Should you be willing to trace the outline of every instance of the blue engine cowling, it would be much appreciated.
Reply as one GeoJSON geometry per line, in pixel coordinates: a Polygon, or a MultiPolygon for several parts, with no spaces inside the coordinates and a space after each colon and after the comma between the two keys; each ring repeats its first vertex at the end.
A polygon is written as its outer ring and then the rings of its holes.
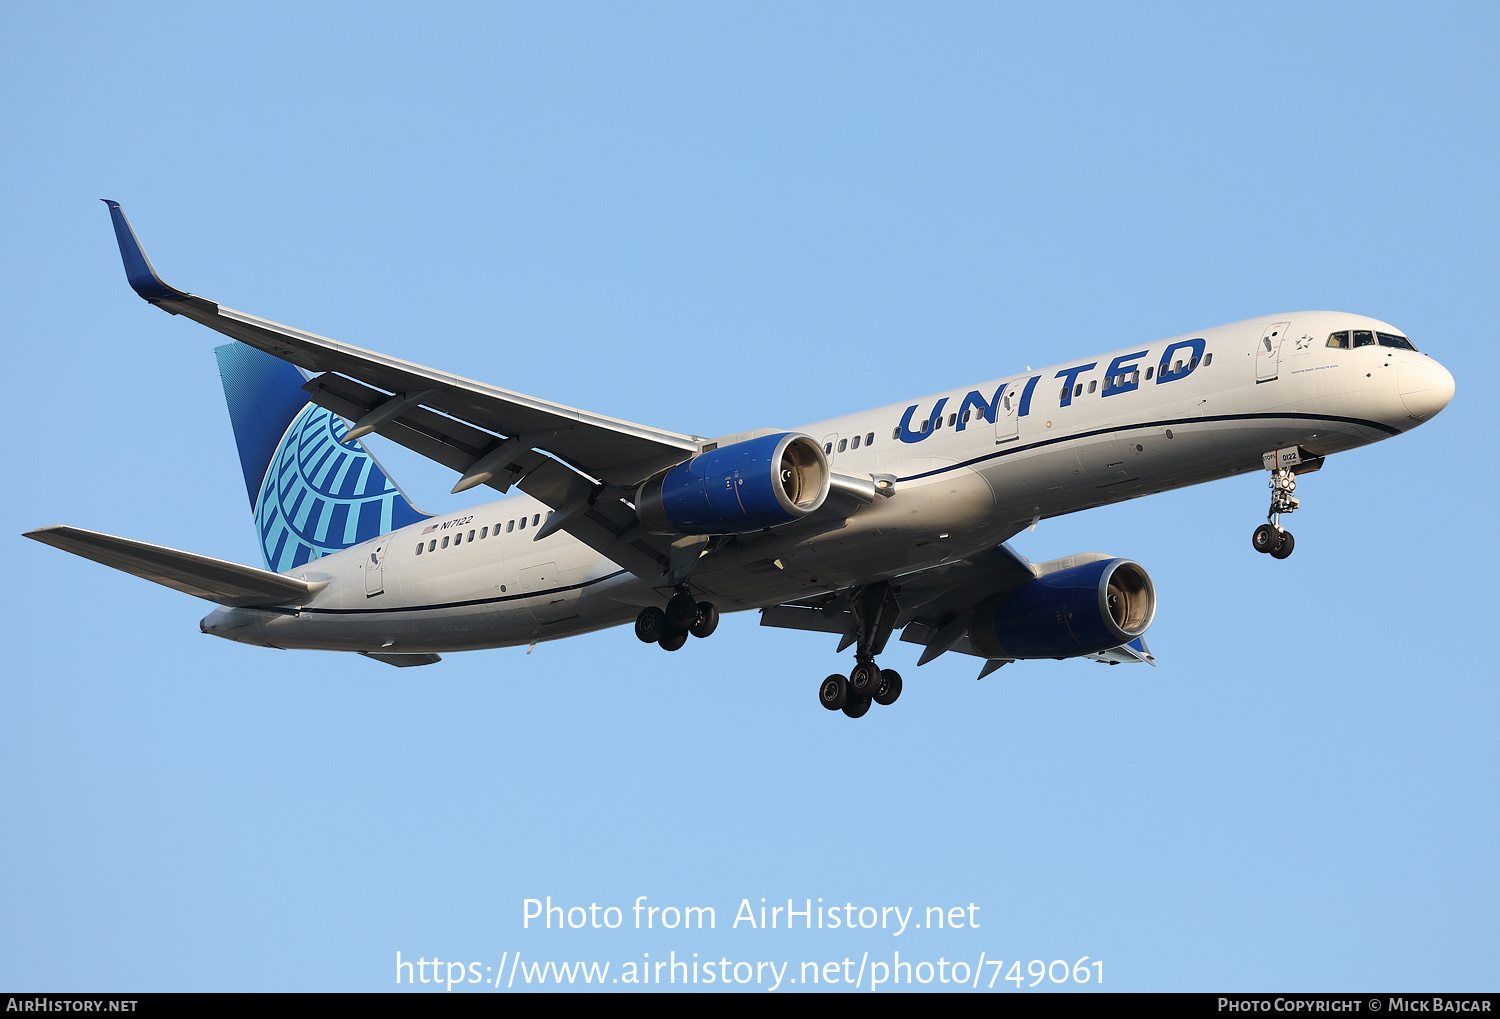
{"type": "Polygon", "coordinates": [[[1011,592],[989,598],[976,606],[970,631],[970,641],[975,650],[989,658],[1062,658],[1097,653],[1126,643],[1144,634],[1154,618],[1156,603],[1154,586],[1145,570],[1133,561],[1110,557],[1034,578],[1011,592]]]}
{"type": "Polygon", "coordinates": [[[638,517],[649,532],[660,534],[723,534],[744,533],[786,523],[819,509],[829,493],[831,472],[823,449],[809,436],[797,433],[774,433],[705,452],[641,484],[635,499],[638,517]]]}

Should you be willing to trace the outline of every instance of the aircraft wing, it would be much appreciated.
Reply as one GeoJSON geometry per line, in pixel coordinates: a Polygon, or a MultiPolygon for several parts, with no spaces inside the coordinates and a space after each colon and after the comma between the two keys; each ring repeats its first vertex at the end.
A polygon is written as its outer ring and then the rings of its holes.
{"type": "Polygon", "coordinates": [[[257,568],[161,546],[62,525],[26,532],[24,536],[156,583],[222,605],[240,607],[294,606],[308,603],[328,582],[312,583],[257,568]]]}
{"type": "MultiPolygon", "coordinates": [[[[967,639],[975,606],[990,596],[1007,593],[1037,576],[1107,557],[1088,553],[1034,565],[1004,543],[977,555],[890,580],[898,610],[890,627],[901,630],[901,640],[925,647],[917,665],[922,665],[949,651],[983,657],[967,639]]],[[[848,590],[761,609],[761,625],[840,634],[840,652],[855,640],[854,610],[860,592],[848,590]]],[[[1154,665],[1155,659],[1140,637],[1123,646],[1083,657],[1109,664],[1140,662],[1154,665]]],[[[978,676],[982,678],[1014,659],[987,659],[978,676]]],[[[883,646],[884,636],[876,644],[883,646]]]]}
{"type": "Polygon", "coordinates": [[[316,374],[307,387],[314,401],[356,422],[351,437],[375,431],[464,473],[455,491],[483,483],[504,492],[541,459],[538,449],[609,485],[632,486],[700,451],[703,439],[635,424],[517,393],[367,350],[221,306],[165,284],[152,265],[118,203],[107,200],[129,285],[145,300],[170,313],[183,316],[316,374]]]}
{"type": "MultiPolygon", "coordinates": [[[[1011,590],[1036,576],[1035,567],[1004,543],[979,554],[895,578],[890,581],[897,607],[886,628],[930,628],[929,638],[945,626],[959,625],[952,641],[947,641],[948,633],[942,633],[946,651],[961,643],[966,646],[967,613],[980,601],[993,594],[1011,590]]],[[[853,642],[856,628],[854,612],[858,591],[850,589],[762,609],[761,625],[842,634],[841,650],[853,642]]]]}
{"type": "MultiPolygon", "coordinates": [[[[181,315],[315,374],[305,387],[313,401],[354,423],[345,439],[356,439],[373,431],[460,473],[455,493],[483,484],[504,493],[515,485],[555,511],[536,533],[538,540],[560,529],[649,583],[685,576],[702,541],[645,533],[629,500],[640,482],[703,451],[709,440],[615,419],[517,393],[360,348],[234,310],[167,285],[155,270],[118,203],[106,200],[129,283],[139,296],[171,314],[181,315]]],[[[846,514],[876,496],[874,481],[836,477],[827,507],[807,524],[820,527],[840,511],[846,514]]]]}

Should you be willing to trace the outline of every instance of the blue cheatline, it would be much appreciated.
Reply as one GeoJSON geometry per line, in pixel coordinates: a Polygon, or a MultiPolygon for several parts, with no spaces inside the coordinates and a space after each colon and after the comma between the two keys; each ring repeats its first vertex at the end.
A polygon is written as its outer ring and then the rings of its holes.
{"type": "Polygon", "coordinates": [[[336,414],[310,403],[308,394],[301,388],[305,379],[293,365],[237,341],[215,350],[265,565],[277,573],[428,517],[410,503],[361,443],[342,441],[349,426],[336,414]]]}

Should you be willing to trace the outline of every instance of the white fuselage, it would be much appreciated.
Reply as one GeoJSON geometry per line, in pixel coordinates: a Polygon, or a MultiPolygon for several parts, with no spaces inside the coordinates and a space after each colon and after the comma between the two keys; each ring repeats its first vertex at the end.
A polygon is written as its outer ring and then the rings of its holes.
{"type": "MultiPolygon", "coordinates": [[[[773,605],[929,568],[991,548],[1036,520],[1262,468],[1263,453],[1293,446],[1324,456],[1397,435],[1436,414],[1453,394],[1452,376],[1426,354],[1376,345],[1344,350],[1325,345],[1334,330],[1398,331],[1383,322],[1340,312],[1302,312],[1247,320],[811,424],[799,429],[826,446],[832,470],[845,476],[893,476],[894,490],[841,521],[816,527],[801,522],[724,540],[697,562],[689,586],[724,611],[773,605]],[[1157,373],[1168,351],[1166,379],[1157,373]]],[[[562,531],[535,542],[535,521],[545,521],[550,507],[518,494],[468,510],[441,515],[287,571],[290,576],[329,584],[301,609],[218,609],[203,620],[203,631],[243,642],[279,647],[400,652],[457,651],[546,641],[628,622],[646,605],[662,605],[670,592],[663,582],[653,588],[562,531]]]]}

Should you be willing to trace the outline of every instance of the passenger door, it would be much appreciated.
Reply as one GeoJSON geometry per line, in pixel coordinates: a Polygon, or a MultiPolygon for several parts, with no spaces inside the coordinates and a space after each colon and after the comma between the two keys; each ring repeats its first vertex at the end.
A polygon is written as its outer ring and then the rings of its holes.
{"type": "Polygon", "coordinates": [[[996,430],[996,442],[1001,443],[1016,439],[1019,433],[1019,416],[1020,388],[1014,383],[1007,383],[1001,397],[995,414],[996,430]]]}
{"type": "Polygon", "coordinates": [[[1278,378],[1280,351],[1286,332],[1290,326],[1290,322],[1278,322],[1266,327],[1256,348],[1256,379],[1257,383],[1274,380],[1278,378]]]}
{"type": "Polygon", "coordinates": [[[364,571],[364,585],[366,596],[371,597],[381,594],[384,590],[383,577],[383,569],[386,550],[386,545],[383,541],[368,553],[363,565],[364,571]]]}

